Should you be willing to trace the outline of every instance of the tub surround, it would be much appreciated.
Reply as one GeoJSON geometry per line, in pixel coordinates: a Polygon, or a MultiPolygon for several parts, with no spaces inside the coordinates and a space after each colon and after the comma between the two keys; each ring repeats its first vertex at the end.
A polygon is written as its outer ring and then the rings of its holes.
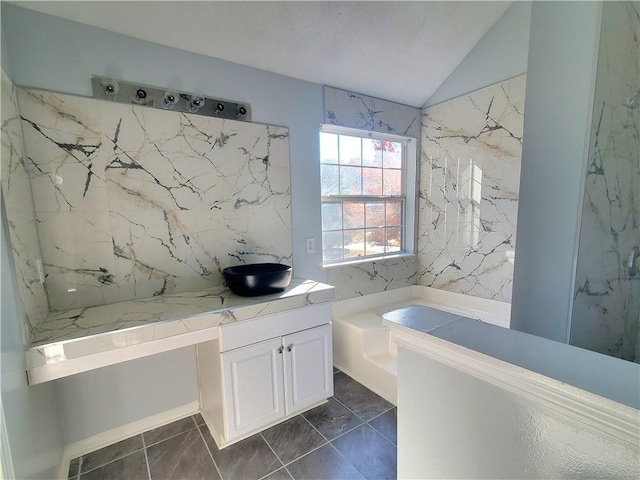
{"type": "Polygon", "coordinates": [[[510,304],[423,286],[416,285],[334,302],[333,307],[333,324],[334,364],[340,369],[392,403],[397,404],[397,347],[391,340],[391,329],[384,324],[384,319],[389,312],[399,309],[427,309],[431,316],[442,323],[462,317],[499,326],[508,329],[510,321],[510,304]]]}
{"type": "Polygon", "coordinates": [[[38,383],[96,368],[217,338],[218,326],[332,301],[335,296],[335,290],[332,286],[309,280],[294,278],[284,292],[256,297],[239,297],[222,286],[200,291],[167,295],[134,300],[107,305],[52,313],[35,333],[33,345],[26,352],[28,372],[31,384],[38,383]]]}
{"type": "MultiPolygon", "coordinates": [[[[382,133],[387,133],[420,139],[420,109],[384,100],[353,92],[324,86],[324,124],[334,125],[382,133]]],[[[336,295],[338,299],[347,299],[404,287],[416,283],[417,260],[415,255],[405,255],[327,267],[327,281],[336,287],[336,295]]]]}
{"type": "Polygon", "coordinates": [[[507,302],[511,301],[520,173],[526,75],[517,77],[424,109],[421,145],[418,251],[418,284],[484,298],[507,302]]]}
{"type": "Polygon", "coordinates": [[[325,86],[323,90],[324,96],[324,110],[325,114],[324,123],[363,130],[400,135],[416,138],[420,137],[420,109],[369,96],[358,93],[325,86]]]}

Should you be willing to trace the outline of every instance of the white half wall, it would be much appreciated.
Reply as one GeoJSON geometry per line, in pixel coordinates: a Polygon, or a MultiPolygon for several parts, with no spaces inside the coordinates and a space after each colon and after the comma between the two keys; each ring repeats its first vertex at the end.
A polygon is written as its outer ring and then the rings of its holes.
{"type": "Polygon", "coordinates": [[[437,478],[512,479],[567,478],[637,478],[640,469],[638,444],[624,438],[611,435],[595,421],[590,425],[550,407],[536,396],[508,390],[465,371],[426,357],[401,346],[399,350],[398,433],[398,478],[417,479],[437,478]]]}

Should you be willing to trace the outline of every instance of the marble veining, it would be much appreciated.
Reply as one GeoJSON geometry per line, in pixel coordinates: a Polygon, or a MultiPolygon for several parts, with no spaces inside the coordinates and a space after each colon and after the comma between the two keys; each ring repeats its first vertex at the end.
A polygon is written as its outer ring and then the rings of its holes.
{"type": "Polygon", "coordinates": [[[328,267],[328,283],[336,287],[336,297],[340,300],[382,292],[415,284],[417,272],[415,256],[402,256],[337,266],[328,267]]]}
{"type": "Polygon", "coordinates": [[[40,237],[50,307],[53,311],[108,304],[128,300],[203,289],[223,285],[222,269],[232,265],[257,262],[292,263],[291,214],[288,129],[145,108],[22,88],[19,93],[25,141],[40,237]]]}
{"type": "Polygon", "coordinates": [[[7,218],[17,280],[17,289],[23,320],[23,342],[28,345],[34,330],[44,319],[48,313],[49,307],[45,290],[39,278],[35,261],[41,257],[36,220],[28,171],[25,165],[24,148],[17,99],[17,89],[3,71],[1,77],[1,116],[2,120],[1,137],[1,172],[2,198],[7,218]]]}
{"type": "Polygon", "coordinates": [[[640,247],[640,114],[638,106],[640,99],[640,16],[637,2],[605,2],[599,52],[590,151],[587,170],[576,276],[571,337],[572,344],[602,353],[640,363],[640,274],[631,275],[628,268],[628,258],[635,248],[640,247]],[[628,105],[627,100],[635,97],[635,105],[628,105]]]}
{"type": "Polygon", "coordinates": [[[505,302],[511,301],[524,111],[526,76],[523,75],[425,109],[423,113],[422,130],[418,231],[418,284],[505,302]]]}
{"type": "Polygon", "coordinates": [[[325,118],[324,123],[352,128],[419,138],[420,134],[420,109],[352,92],[324,86],[324,106],[325,118]]]}
{"type": "MultiPolygon", "coordinates": [[[[324,86],[324,101],[325,123],[351,128],[405,136],[420,139],[420,109],[356,93],[324,86]]],[[[376,293],[402,287],[416,282],[417,260],[414,255],[400,257],[393,257],[342,265],[334,265],[328,268],[328,282],[336,287],[337,298],[344,299],[376,293]]]]}
{"type": "Polygon", "coordinates": [[[335,295],[333,286],[295,277],[285,292],[257,297],[239,297],[222,286],[199,291],[160,296],[86,308],[73,309],[62,312],[53,312],[35,333],[32,346],[26,353],[28,367],[32,368],[44,365],[52,365],[72,359],[129,346],[213,328],[225,324],[251,319],[284,311],[333,300],[335,295]]]}

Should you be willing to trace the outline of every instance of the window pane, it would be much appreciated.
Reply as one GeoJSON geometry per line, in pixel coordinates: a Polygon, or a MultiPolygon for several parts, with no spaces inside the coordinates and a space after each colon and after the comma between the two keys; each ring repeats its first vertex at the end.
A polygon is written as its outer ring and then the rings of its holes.
{"type": "Polygon", "coordinates": [[[344,230],[344,258],[349,258],[362,256],[365,254],[364,250],[364,246],[365,230],[344,230]]]}
{"type": "Polygon", "coordinates": [[[401,227],[388,227],[386,230],[386,252],[396,252],[400,251],[401,247],[401,227]]]}
{"type": "Polygon", "coordinates": [[[402,167],[402,144],[397,142],[383,141],[383,164],[384,168],[398,168],[398,169],[402,167]]]}
{"type": "Polygon", "coordinates": [[[322,237],[323,259],[326,261],[342,259],[343,257],[343,243],[342,245],[343,238],[342,231],[338,231],[336,232],[323,232],[322,237]]]}
{"type": "Polygon", "coordinates": [[[347,165],[361,165],[361,139],[358,137],[353,137],[341,135],[339,137],[339,144],[340,164],[347,165]]]}
{"type": "Polygon", "coordinates": [[[378,167],[382,167],[382,149],[380,140],[362,138],[362,162],[364,166],[378,167]]]}
{"type": "Polygon", "coordinates": [[[338,230],[342,229],[342,203],[322,203],[322,231],[333,230],[338,230]]]}
{"type": "Polygon", "coordinates": [[[373,229],[368,229],[366,232],[366,240],[367,238],[366,251],[367,255],[372,255],[381,254],[385,252],[385,228],[375,228],[373,229]]]}
{"type": "Polygon", "coordinates": [[[340,195],[361,195],[362,190],[361,167],[352,167],[340,166],[340,195]]]}
{"type": "Polygon", "coordinates": [[[321,195],[337,195],[339,192],[339,175],[338,171],[339,167],[332,165],[321,165],[321,195]]]}
{"type": "Polygon", "coordinates": [[[362,186],[364,195],[382,195],[382,174],[383,170],[378,168],[362,168],[363,178],[363,184],[362,186]]]}
{"type": "Polygon", "coordinates": [[[344,229],[363,228],[364,226],[364,203],[360,202],[344,202],[343,206],[344,206],[343,214],[344,216],[344,229]]]}
{"type": "Polygon", "coordinates": [[[398,226],[402,225],[402,203],[398,201],[399,202],[386,202],[386,226],[398,226]]]}
{"type": "Polygon", "coordinates": [[[383,193],[385,195],[402,195],[402,181],[401,170],[389,170],[385,169],[383,175],[384,176],[383,193]]]}
{"type": "Polygon", "coordinates": [[[338,135],[330,133],[322,132],[320,134],[320,159],[321,163],[327,163],[338,164],[338,135]]]}
{"type": "MultiPolygon", "coordinates": [[[[366,203],[366,228],[377,227],[381,227],[385,226],[385,206],[384,202],[377,202],[373,203],[366,203]]],[[[380,239],[381,244],[385,243],[384,242],[384,235],[383,233],[380,239]]]]}

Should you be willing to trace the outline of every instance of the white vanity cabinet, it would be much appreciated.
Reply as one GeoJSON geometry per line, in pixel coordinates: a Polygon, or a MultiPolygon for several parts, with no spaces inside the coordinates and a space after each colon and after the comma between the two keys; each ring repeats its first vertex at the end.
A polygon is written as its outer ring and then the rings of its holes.
{"type": "Polygon", "coordinates": [[[220,448],[226,446],[320,403],[333,395],[333,373],[331,319],[331,306],[327,303],[221,326],[219,339],[197,345],[201,409],[205,420],[220,448]]]}

